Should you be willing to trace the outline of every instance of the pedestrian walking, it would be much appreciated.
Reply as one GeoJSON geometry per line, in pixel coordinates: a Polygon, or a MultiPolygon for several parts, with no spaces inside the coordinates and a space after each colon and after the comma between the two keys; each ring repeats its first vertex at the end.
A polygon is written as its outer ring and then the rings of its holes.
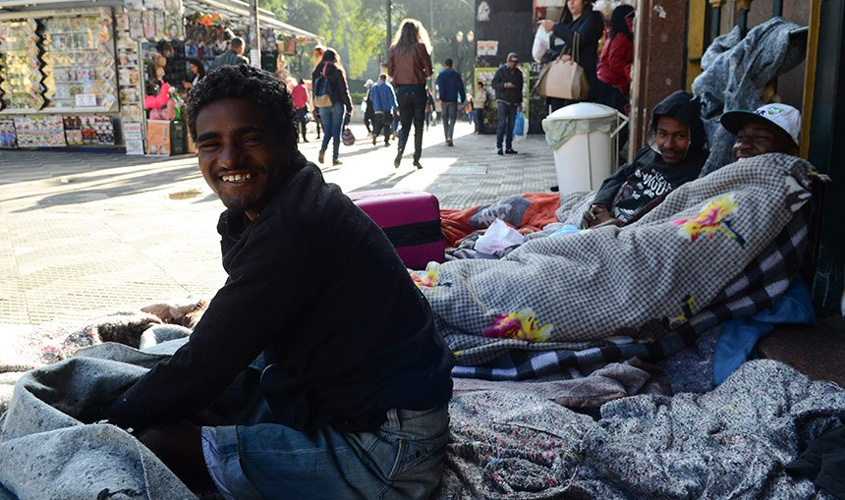
{"type": "Polygon", "coordinates": [[[512,147],[516,114],[522,108],[523,80],[523,74],[517,66],[518,56],[514,51],[507,55],[506,64],[497,69],[492,80],[492,85],[496,92],[497,114],[498,123],[496,144],[497,154],[518,154],[512,147]],[[503,140],[505,148],[503,153],[503,140]]]}
{"type": "Polygon", "coordinates": [[[373,126],[374,112],[373,106],[370,95],[370,92],[374,84],[373,79],[368,79],[364,85],[366,91],[363,103],[362,110],[364,114],[363,119],[368,135],[374,134],[373,126]]]}
{"type": "Polygon", "coordinates": [[[306,135],[307,118],[309,97],[307,88],[305,86],[304,79],[300,78],[297,85],[292,90],[292,98],[294,107],[301,132],[302,142],[308,142],[306,135]]]}
{"type": "Polygon", "coordinates": [[[466,102],[466,95],[464,83],[459,73],[453,67],[453,59],[447,58],[444,62],[445,69],[441,71],[436,80],[436,84],[439,89],[439,96],[444,115],[443,122],[445,139],[448,146],[454,146],[453,139],[453,134],[458,115],[458,104],[466,102]]]}
{"type": "Polygon", "coordinates": [[[373,111],[373,133],[372,144],[376,145],[379,135],[383,133],[385,146],[390,146],[391,123],[393,119],[393,113],[398,107],[394,89],[391,84],[387,82],[387,75],[382,73],[379,77],[378,83],[371,88],[369,94],[372,103],[373,111]]]}
{"type": "Polygon", "coordinates": [[[398,152],[393,165],[398,169],[406,145],[412,122],[414,127],[414,148],[413,165],[418,169],[422,168],[420,161],[421,156],[426,97],[426,79],[432,74],[431,49],[428,33],[419,21],[412,19],[404,19],[388,52],[388,73],[393,79],[398,101],[401,126],[398,145],[398,152]]]}
{"type": "Polygon", "coordinates": [[[433,119],[434,107],[434,98],[431,91],[427,86],[426,91],[426,95],[425,118],[425,130],[427,131],[433,119]]]}
{"type": "Polygon", "coordinates": [[[351,118],[353,111],[352,101],[349,93],[347,79],[338,55],[334,50],[329,48],[324,53],[321,60],[312,73],[312,83],[314,90],[315,100],[323,87],[329,98],[331,105],[318,107],[324,128],[324,134],[318,157],[318,162],[323,163],[329,141],[333,142],[332,159],[332,164],[336,166],[342,164],[339,158],[339,148],[341,140],[341,131],[345,117],[351,118]],[[324,82],[318,81],[325,78],[324,82]]]}

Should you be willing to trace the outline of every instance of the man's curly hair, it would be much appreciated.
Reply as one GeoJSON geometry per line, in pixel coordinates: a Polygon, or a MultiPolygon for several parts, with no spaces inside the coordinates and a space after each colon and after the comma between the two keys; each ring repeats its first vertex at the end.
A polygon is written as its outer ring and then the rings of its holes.
{"type": "Polygon", "coordinates": [[[273,127],[284,145],[295,149],[298,138],[295,119],[295,113],[291,98],[284,84],[272,74],[266,71],[244,65],[218,67],[208,72],[188,94],[186,111],[189,133],[195,141],[197,137],[196,119],[200,111],[207,105],[215,101],[226,98],[241,98],[251,101],[264,110],[273,127]]]}

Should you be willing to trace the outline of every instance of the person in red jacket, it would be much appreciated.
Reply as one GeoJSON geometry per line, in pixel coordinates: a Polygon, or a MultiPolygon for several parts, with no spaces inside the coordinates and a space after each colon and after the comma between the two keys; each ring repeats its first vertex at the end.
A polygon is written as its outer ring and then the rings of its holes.
{"type": "Polygon", "coordinates": [[[611,18],[609,42],[604,45],[597,69],[597,75],[599,82],[598,97],[600,102],[615,108],[626,115],[629,104],[629,95],[631,80],[631,72],[634,54],[632,26],[634,11],[632,6],[624,4],[614,8],[611,18]]]}
{"type": "Polygon", "coordinates": [[[305,85],[304,79],[300,78],[297,85],[292,90],[292,98],[297,120],[300,126],[302,142],[309,142],[306,138],[306,128],[307,120],[308,102],[309,98],[307,89],[305,85]]]}

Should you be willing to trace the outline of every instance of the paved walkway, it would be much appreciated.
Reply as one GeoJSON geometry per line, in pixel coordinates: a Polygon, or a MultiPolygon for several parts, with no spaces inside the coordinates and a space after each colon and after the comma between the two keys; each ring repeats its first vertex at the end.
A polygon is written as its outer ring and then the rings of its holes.
{"type": "MultiPolygon", "coordinates": [[[[95,313],[138,308],[156,301],[183,301],[212,296],[226,279],[220,263],[219,238],[214,228],[222,205],[204,182],[192,156],[161,158],[70,152],[0,151],[0,332],[51,321],[89,320],[95,313]]],[[[454,147],[446,147],[441,127],[432,127],[425,137],[421,171],[413,168],[409,149],[399,169],[392,167],[396,147],[372,146],[362,125],[352,126],[358,141],[353,147],[341,146],[342,166],[322,168],[327,181],[338,184],[345,192],[390,187],[429,190],[439,198],[442,208],[465,208],[494,201],[512,194],[547,191],[556,181],[553,156],[542,135],[534,135],[513,144],[520,154],[496,156],[494,135],[472,135],[468,123],[457,124],[454,147]]],[[[318,146],[311,131],[311,142],[300,145],[307,158],[316,162],[318,146]]]]}

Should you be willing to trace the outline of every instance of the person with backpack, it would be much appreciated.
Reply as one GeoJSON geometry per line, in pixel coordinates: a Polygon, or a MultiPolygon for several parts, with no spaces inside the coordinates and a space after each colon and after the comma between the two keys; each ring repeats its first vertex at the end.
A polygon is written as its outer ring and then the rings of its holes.
{"type": "Polygon", "coordinates": [[[329,141],[333,140],[332,163],[335,166],[343,164],[338,158],[341,139],[341,131],[345,119],[351,118],[353,111],[352,101],[349,93],[347,79],[339,58],[334,49],[329,48],[324,52],[321,60],[317,65],[312,73],[313,98],[315,107],[318,108],[324,129],[324,133],[317,161],[322,164],[324,160],[329,141]]]}

